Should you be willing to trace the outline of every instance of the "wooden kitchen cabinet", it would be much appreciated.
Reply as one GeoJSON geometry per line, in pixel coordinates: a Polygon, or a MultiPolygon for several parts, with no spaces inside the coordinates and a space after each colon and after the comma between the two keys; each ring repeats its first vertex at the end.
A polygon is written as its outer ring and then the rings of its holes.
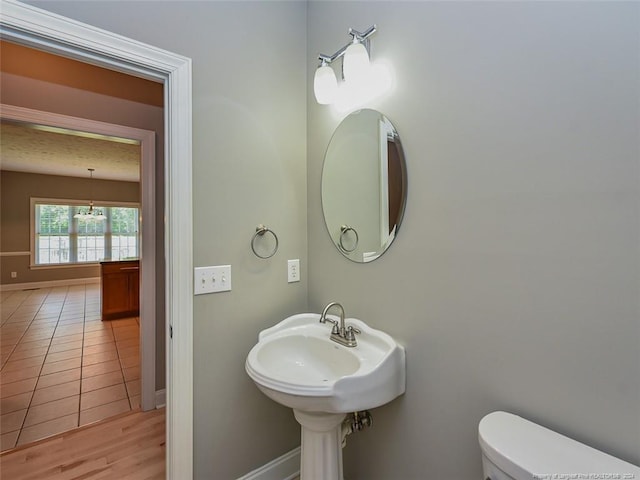
{"type": "Polygon", "coordinates": [[[101,262],[101,287],[102,309],[102,321],[131,316],[137,316],[139,313],[139,260],[131,261],[113,261],[101,262]]]}

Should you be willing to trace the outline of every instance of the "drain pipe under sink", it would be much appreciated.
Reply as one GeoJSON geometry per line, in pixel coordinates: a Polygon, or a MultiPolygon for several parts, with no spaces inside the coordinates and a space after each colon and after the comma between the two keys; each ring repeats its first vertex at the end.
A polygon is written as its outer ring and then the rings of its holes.
{"type": "Polygon", "coordinates": [[[355,412],[347,415],[342,423],[342,448],[346,447],[346,437],[351,434],[360,431],[365,428],[372,426],[372,416],[370,412],[365,410],[366,411],[355,412]]]}

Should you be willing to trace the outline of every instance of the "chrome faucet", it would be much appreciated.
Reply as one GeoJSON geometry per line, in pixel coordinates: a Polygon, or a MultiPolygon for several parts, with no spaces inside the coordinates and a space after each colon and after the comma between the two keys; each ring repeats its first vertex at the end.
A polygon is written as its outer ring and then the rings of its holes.
{"type": "Polygon", "coordinates": [[[330,302],[324,309],[320,317],[319,322],[324,323],[328,321],[333,324],[332,333],[338,334],[344,332],[345,326],[344,308],[340,303],[336,302],[330,302]],[[327,318],[326,316],[329,309],[334,306],[340,308],[340,324],[338,327],[338,322],[327,318]]]}
{"type": "Polygon", "coordinates": [[[324,309],[318,322],[323,323],[329,322],[333,324],[330,339],[348,347],[354,347],[358,345],[355,337],[355,333],[360,334],[360,330],[352,326],[345,327],[345,315],[343,306],[337,302],[330,302],[324,309]],[[340,309],[340,322],[327,318],[327,314],[330,308],[337,307],[340,309]]]}

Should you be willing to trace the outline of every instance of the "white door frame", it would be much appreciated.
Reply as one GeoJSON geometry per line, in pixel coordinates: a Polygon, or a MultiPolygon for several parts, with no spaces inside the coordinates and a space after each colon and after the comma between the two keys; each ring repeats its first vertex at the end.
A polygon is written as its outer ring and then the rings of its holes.
{"type": "Polygon", "coordinates": [[[193,370],[192,349],[193,345],[192,248],[192,208],[191,191],[192,183],[191,144],[192,124],[191,59],[13,0],[0,0],[0,34],[6,40],[136,76],[164,83],[165,107],[165,226],[167,341],[167,479],[188,479],[193,477],[193,370]]]}
{"type": "MultiPolygon", "coordinates": [[[[141,373],[141,407],[146,411],[156,407],[156,274],[156,250],[155,240],[156,236],[155,207],[155,132],[124,126],[4,104],[0,104],[0,118],[40,125],[45,125],[115,137],[126,138],[139,141],[141,149],[140,156],[141,216],[144,220],[141,232],[141,276],[141,295],[140,318],[141,331],[140,340],[141,353],[140,357],[141,373]]],[[[93,201],[100,201],[98,197],[93,201]]]]}

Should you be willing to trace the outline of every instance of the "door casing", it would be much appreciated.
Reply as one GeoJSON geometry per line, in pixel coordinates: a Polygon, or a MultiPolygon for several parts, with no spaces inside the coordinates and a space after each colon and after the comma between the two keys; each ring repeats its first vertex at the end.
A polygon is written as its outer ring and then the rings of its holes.
{"type": "Polygon", "coordinates": [[[165,217],[166,299],[167,423],[167,478],[193,478],[193,308],[192,203],[191,199],[192,173],[192,120],[191,59],[13,0],[2,0],[0,6],[0,32],[5,40],[147,79],[164,83],[165,101],[165,217]]]}

